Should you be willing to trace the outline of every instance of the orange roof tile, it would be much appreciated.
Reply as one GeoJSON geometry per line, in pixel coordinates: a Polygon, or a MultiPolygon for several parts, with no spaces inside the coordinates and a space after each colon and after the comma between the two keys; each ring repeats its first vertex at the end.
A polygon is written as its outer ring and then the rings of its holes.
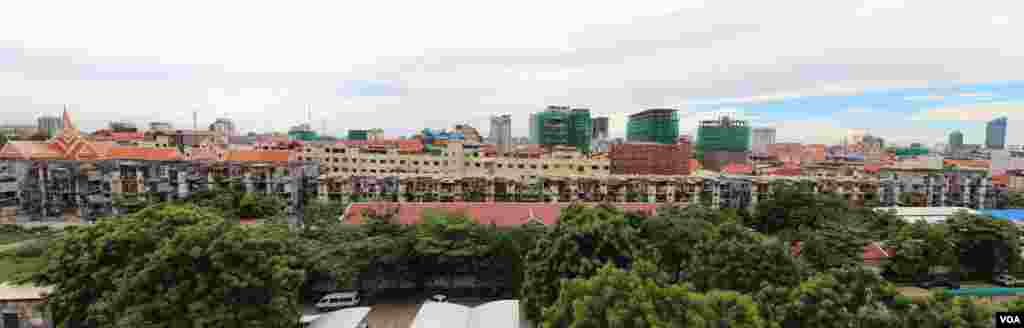
{"type": "Polygon", "coordinates": [[[1009,183],[1009,175],[1004,174],[1002,175],[998,175],[992,176],[992,183],[995,184],[1004,185],[1008,185],[1009,183]]]}
{"type": "Polygon", "coordinates": [[[157,148],[135,147],[111,147],[109,158],[120,159],[145,160],[151,160],[155,161],[164,160],[176,160],[181,158],[176,148],[157,148]]]}
{"type": "Polygon", "coordinates": [[[226,153],[225,160],[230,161],[255,161],[278,162],[287,162],[290,158],[291,152],[274,150],[264,151],[240,150],[233,150],[226,153]]]}
{"type": "Polygon", "coordinates": [[[730,163],[723,167],[721,171],[725,173],[732,174],[751,174],[753,171],[753,166],[750,164],[730,163]]]}

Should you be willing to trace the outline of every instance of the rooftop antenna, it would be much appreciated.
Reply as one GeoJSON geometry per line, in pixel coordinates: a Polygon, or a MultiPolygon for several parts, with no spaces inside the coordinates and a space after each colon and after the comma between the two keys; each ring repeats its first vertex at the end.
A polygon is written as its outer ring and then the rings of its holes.
{"type": "Polygon", "coordinates": [[[198,111],[194,106],[193,109],[193,130],[197,130],[198,129],[197,120],[198,111]]]}
{"type": "Polygon", "coordinates": [[[311,113],[309,104],[306,104],[307,119],[306,123],[310,126],[312,122],[311,117],[311,113]]]}

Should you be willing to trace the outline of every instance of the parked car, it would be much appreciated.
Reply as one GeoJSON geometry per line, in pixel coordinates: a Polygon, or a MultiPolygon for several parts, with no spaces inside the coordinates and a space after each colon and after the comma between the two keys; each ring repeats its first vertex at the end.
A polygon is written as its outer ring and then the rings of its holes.
{"type": "Polygon", "coordinates": [[[1008,274],[1000,274],[993,277],[993,282],[998,285],[1005,287],[1013,287],[1019,285],[1020,283],[1016,278],[1008,274]]]}
{"type": "Polygon", "coordinates": [[[448,302],[447,296],[442,294],[434,294],[430,299],[430,301],[435,302],[444,303],[448,302]]]}
{"type": "Polygon", "coordinates": [[[360,298],[357,292],[341,292],[339,293],[333,293],[326,295],[318,301],[315,305],[318,311],[323,312],[331,311],[347,307],[357,306],[360,302],[360,298]]]}

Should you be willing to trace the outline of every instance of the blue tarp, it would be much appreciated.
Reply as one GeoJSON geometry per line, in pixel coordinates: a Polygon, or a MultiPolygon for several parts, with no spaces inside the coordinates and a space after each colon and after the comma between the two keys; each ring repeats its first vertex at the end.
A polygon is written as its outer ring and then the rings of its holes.
{"type": "Polygon", "coordinates": [[[945,290],[945,292],[952,295],[971,296],[1003,296],[1024,294],[1024,288],[963,288],[961,289],[951,289],[945,290]]]}
{"type": "Polygon", "coordinates": [[[1004,209],[1000,210],[994,209],[987,209],[985,210],[980,210],[981,213],[997,218],[1001,219],[1005,219],[1013,221],[1019,221],[1024,220],[1024,209],[1004,209]]]}

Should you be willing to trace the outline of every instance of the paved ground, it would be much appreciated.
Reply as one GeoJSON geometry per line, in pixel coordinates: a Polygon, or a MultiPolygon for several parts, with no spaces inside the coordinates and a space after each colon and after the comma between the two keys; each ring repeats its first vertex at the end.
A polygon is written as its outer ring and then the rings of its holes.
{"type": "Polygon", "coordinates": [[[379,304],[373,305],[368,317],[370,327],[379,328],[409,328],[419,308],[420,304],[402,304],[390,303],[388,304],[379,304]]]}

